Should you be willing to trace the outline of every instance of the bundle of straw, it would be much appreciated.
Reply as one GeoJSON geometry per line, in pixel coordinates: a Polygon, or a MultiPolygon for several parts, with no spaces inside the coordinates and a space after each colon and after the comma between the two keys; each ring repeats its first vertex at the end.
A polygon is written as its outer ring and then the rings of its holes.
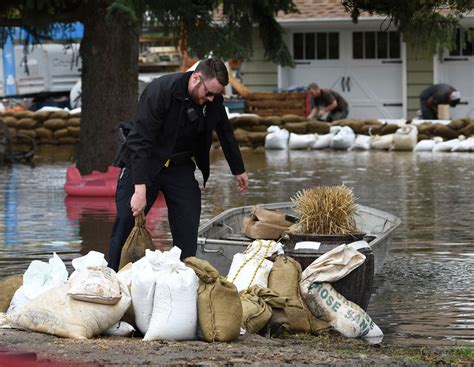
{"type": "Polygon", "coordinates": [[[290,232],[312,234],[353,234],[358,232],[356,226],[354,217],[356,213],[356,209],[352,190],[344,185],[338,186],[324,186],[307,189],[300,191],[291,199],[294,205],[295,211],[299,219],[297,223],[290,228],[290,232]]]}

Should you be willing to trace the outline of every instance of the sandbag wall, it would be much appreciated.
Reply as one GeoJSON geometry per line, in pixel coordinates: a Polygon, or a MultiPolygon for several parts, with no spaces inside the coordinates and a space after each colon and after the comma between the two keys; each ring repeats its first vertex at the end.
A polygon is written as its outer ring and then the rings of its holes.
{"type": "Polygon", "coordinates": [[[35,140],[36,144],[72,144],[79,141],[80,133],[80,114],[70,114],[65,111],[23,111],[21,112],[6,112],[0,115],[0,121],[6,125],[11,136],[14,136],[18,134],[25,135],[35,140]]]}
{"type": "MultiPolygon", "coordinates": [[[[346,119],[335,121],[331,123],[318,121],[308,121],[301,116],[291,114],[280,116],[269,116],[265,117],[245,114],[230,120],[233,127],[236,138],[240,146],[260,147],[264,145],[265,137],[268,133],[267,128],[272,125],[276,125],[287,130],[292,133],[299,134],[328,134],[330,130],[331,126],[349,126],[356,134],[369,135],[386,135],[395,133],[400,126],[396,124],[391,124],[383,123],[377,120],[368,120],[346,119]]],[[[424,122],[416,126],[419,130],[418,141],[432,138],[439,136],[445,140],[454,139],[461,135],[467,138],[474,135],[474,119],[465,118],[451,121],[448,125],[437,123],[424,122]]]]}
{"type": "Polygon", "coordinates": [[[258,93],[251,93],[245,96],[245,112],[259,115],[260,116],[272,116],[277,115],[281,116],[289,114],[302,116],[306,115],[306,93],[269,93],[262,92],[258,93]]]}

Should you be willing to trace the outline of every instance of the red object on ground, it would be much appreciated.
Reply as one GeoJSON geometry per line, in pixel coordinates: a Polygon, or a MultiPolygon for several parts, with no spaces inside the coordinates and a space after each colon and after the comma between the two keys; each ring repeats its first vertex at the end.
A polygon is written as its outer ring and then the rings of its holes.
{"type": "Polygon", "coordinates": [[[64,189],[67,194],[71,196],[106,197],[115,197],[117,182],[121,170],[117,167],[109,166],[106,172],[93,171],[90,175],[84,175],[83,177],[75,166],[71,166],[67,169],[66,176],[66,182],[64,186],[64,189]]]}

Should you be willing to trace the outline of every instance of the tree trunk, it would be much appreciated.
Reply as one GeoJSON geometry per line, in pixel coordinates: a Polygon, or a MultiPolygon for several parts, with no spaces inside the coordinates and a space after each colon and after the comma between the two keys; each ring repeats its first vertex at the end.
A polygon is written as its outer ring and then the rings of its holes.
{"type": "Polygon", "coordinates": [[[82,94],[81,133],[76,162],[77,167],[81,174],[89,174],[93,170],[105,171],[112,162],[116,153],[117,143],[117,124],[131,118],[136,110],[138,87],[138,61],[139,33],[137,24],[108,24],[105,19],[106,7],[89,6],[84,17],[84,34],[81,44],[80,52],[82,60],[82,94]]]}

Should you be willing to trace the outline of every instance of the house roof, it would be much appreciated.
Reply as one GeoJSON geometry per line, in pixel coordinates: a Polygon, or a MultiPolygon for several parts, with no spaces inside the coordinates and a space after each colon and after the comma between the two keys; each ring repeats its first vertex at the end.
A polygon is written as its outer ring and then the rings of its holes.
{"type": "MultiPolygon", "coordinates": [[[[351,17],[342,4],[342,0],[293,0],[300,13],[295,13],[285,14],[281,11],[277,17],[278,21],[285,22],[311,20],[326,20],[330,19],[347,20],[351,20],[351,17]]],[[[375,14],[372,16],[365,12],[361,12],[359,19],[384,19],[385,15],[375,14]]],[[[470,18],[474,17],[474,13],[471,12],[464,15],[465,18],[470,18]]]]}
{"type": "Polygon", "coordinates": [[[293,13],[287,14],[279,13],[277,17],[278,21],[294,20],[317,19],[331,18],[346,19],[350,20],[351,18],[349,13],[345,9],[340,0],[293,0],[300,13],[293,13]]]}

